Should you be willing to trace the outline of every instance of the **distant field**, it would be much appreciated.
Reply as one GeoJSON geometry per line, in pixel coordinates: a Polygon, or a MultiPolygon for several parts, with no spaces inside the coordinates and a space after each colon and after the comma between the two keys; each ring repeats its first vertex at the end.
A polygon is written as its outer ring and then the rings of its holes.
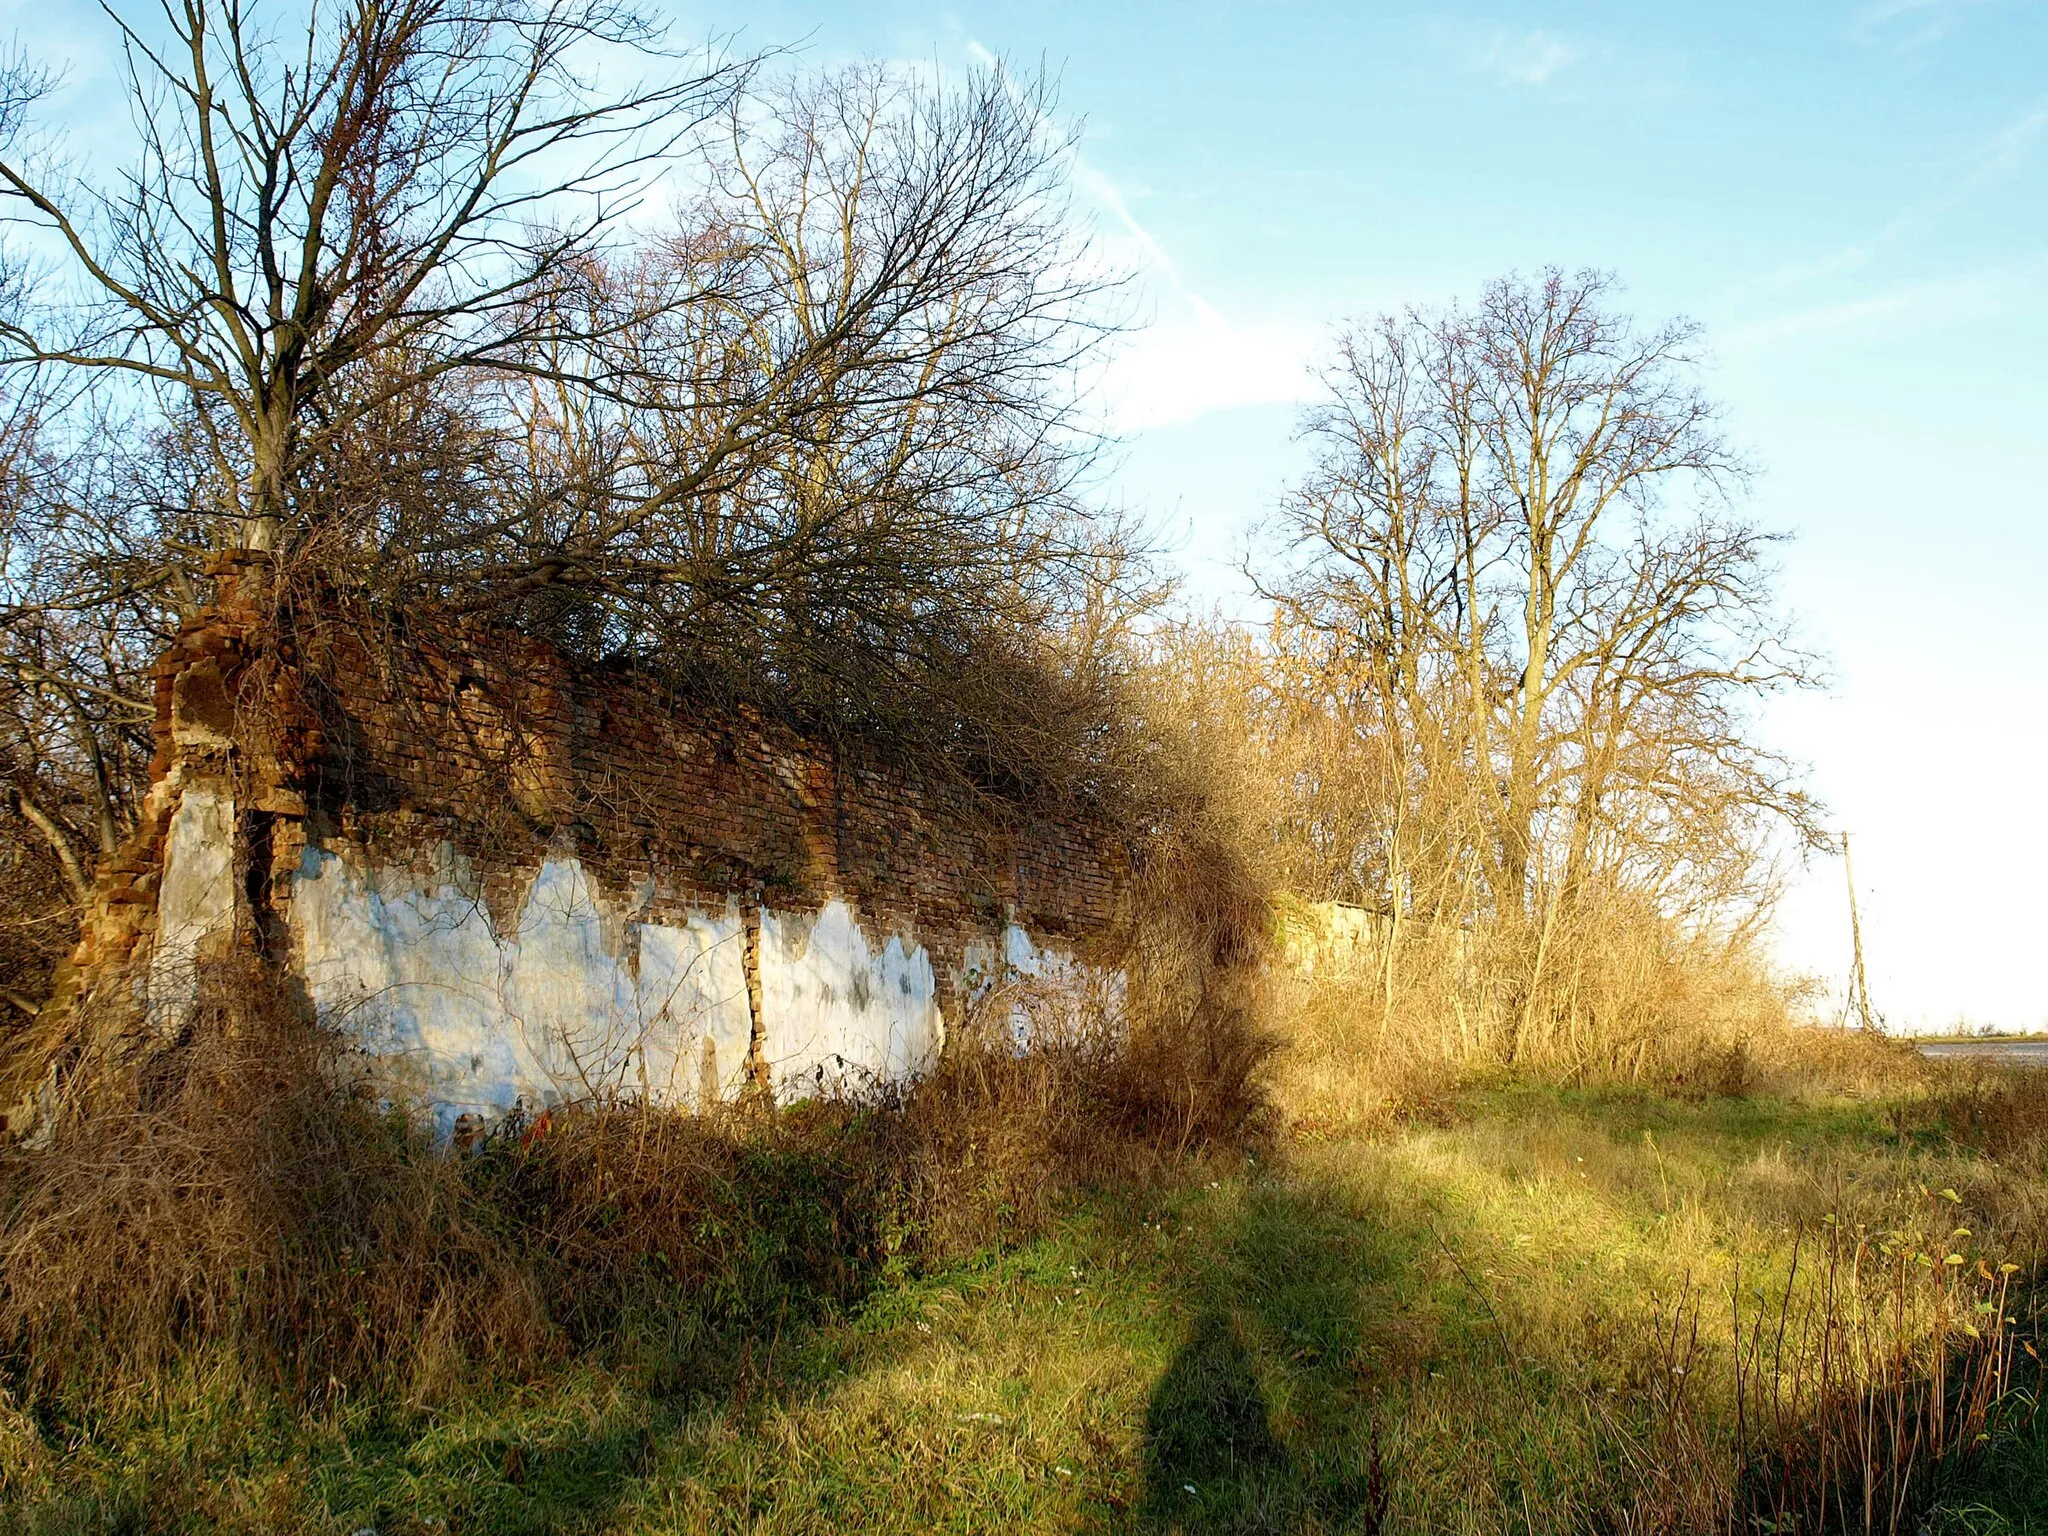
{"type": "Polygon", "coordinates": [[[2048,1066],[2048,1036],[1995,1036],[1990,1037],[1935,1038],[1918,1040],[1914,1043],[1922,1054],[1936,1059],[1955,1058],[1991,1059],[2025,1065],[2048,1066]]]}

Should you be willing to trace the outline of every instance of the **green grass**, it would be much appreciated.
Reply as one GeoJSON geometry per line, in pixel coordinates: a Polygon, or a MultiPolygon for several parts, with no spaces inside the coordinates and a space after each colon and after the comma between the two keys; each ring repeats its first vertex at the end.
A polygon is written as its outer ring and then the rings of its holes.
{"type": "MultiPolygon", "coordinates": [[[[1781,1278],[1794,1233],[1824,1220],[1908,1223],[1944,1187],[1986,1253],[2010,1251],[2038,1227],[2045,1173],[1952,1151],[1938,1132],[1873,1103],[1707,1100],[1504,1087],[1467,1096],[1448,1127],[1403,1127],[1371,1139],[1291,1145],[1278,1163],[1211,1167],[1168,1190],[1099,1195],[1029,1244],[924,1275],[887,1274],[856,1310],[811,1325],[767,1319],[740,1338],[680,1338],[518,1384],[482,1385],[439,1406],[346,1401],[309,1422],[249,1406],[221,1382],[186,1378],[114,1421],[0,1418],[0,1525],[35,1532],[119,1530],[407,1532],[1546,1531],[1608,1526],[1670,1505],[1732,1449],[1726,1362],[1730,1291],[1781,1278]]],[[[2047,1422],[2007,1436],[1946,1498],[1934,1529],[2048,1533],[2047,1422]]]]}

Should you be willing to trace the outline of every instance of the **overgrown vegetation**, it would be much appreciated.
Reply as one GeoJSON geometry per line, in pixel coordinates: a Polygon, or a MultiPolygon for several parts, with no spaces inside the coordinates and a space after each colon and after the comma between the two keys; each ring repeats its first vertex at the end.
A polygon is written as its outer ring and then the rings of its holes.
{"type": "MultiPolygon", "coordinates": [[[[1183,1157],[1180,1114],[1079,1044],[1072,1052],[964,1054],[895,1111],[819,1106],[773,1118],[652,1122],[590,1116],[521,1127],[462,1160],[406,1159],[402,1134],[373,1117],[360,1132],[423,1189],[460,1209],[408,1252],[298,1248],[298,1306],[327,1295],[334,1344],[369,1349],[324,1376],[307,1350],[314,1332],[266,1335],[256,1313],[191,1319],[182,1343],[144,1373],[58,1368],[21,1349],[16,1313],[0,1485],[20,1527],[421,1532],[439,1530],[2037,1530],[2044,1429],[2037,1320],[2022,1281],[2037,1273],[2044,1187],[2038,1081],[1923,1079],[1893,1062],[1881,1094],[1822,1093],[1812,1075],[1762,1073],[1746,1095],[1444,1083],[1369,1135],[1332,1135],[1308,1123],[1257,1149],[1195,1142],[1183,1157]],[[459,1285],[484,1253],[525,1289],[494,1293],[495,1354],[451,1317],[420,1328],[396,1280],[431,1253],[459,1285]],[[2027,1103],[1988,1133],[1984,1105],[2027,1103]]],[[[246,1249],[190,1218],[251,1207],[173,1170],[188,1256],[146,1238],[96,1256],[139,1267],[137,1294],[246,1249]]],[[[336,1184],[273,1188],[269,1206],[319,1200],[321,1233],[339,1233],[336,1184]]],[[[84,1314],[119,1286],[62,1256],[84,1314]]],[[[100,1370],[128,1352],[75,1327],[100,1370]]]]}
{"type": "Polygon", "coordinates": [[[1752,726],[1758,700],[1817,675],[1776,606],[1768,534],[1739,514],[1746,469],[1698,387],[1695,331],[1634,321],[1598,272],[1501,279],[1468,305],[1342,331],[1309,429],[1316,460],[1251,560],[1269,626],[1169,625],[1138,531],[1088,494],[1097,447],[1077,381],[1115,321],[1114,292],[1065,202],[1071,143],[1045,84],[996,69],[956,82],[679,53],[642,15],[607,0],[348,0],[310,7],[291,46],[252,9],[181,6],[124,21],[137,133],[131,164],[100,180],[48,153],[33,123],[52,82],[26,60],[0,71],[0,192],[48,267],[9,247],[0,298],[0,731],[8,796],[0,856],[0,997],[15,1016],[0,1080],[55,1085],[39,1143],[0,1151],[0,1502],[26,1529],[475,1530],[933,1529],[1867,1531],[2039,1529],[2048,1458],[2034,1413],[2048,1092],[2026,1075],[1941,1075],[1883,1040],[1808,1029],[1759,952],[1781,855],[1822,845],[1818,808],[1752,726]],[[1127,983],[1115,1018],[1076,1017],[1056,998],[997,994],[924,1080],[868,1102],[736,1103],[700,1117],[605,1101],[509,1120],[451,1151],[367,1087],[348,1036],[306,1016],[276,964],[249,956],[209,972],[191,1026],[165,1040],[38,1008],[94,874],[135,825],[152,752],[149,664],[230,568],[262,611],[249,642],[305,661],[316,626],[423,612],[540,635],[575,658],[659,675],[680,699],[756,709],[836,742],[850,736],[1033,810],[1084,805],[1136,851],[1126,909],[1099,954],[1127,983]],[[1034,1012],[1031,1054],[1008,1047],[1011,1011],[1034,1012]]]}
{"type": "Polygon", "coordinates": [[[466,1383],[529,1372],[628,1340],[694,1384],[699,1363],[671,1328],[799,1328],[862,1297],[885,1269],[912,1270],[1040,1226],[1074,1191],[1092,1183],[1148,1180],[1177,1156],[1243,1141],[1258,1107],[1237,1019],[1213,1014],[1113,1042],[1097,1030],[1053,1040],[1025,1057],[991,1040],[958,1039],[940,1069],[890,1102],[815,1103],[784,1112],[748,1100],[702,1117],[638,1105],[586,1105],[502,1122],[462,1155],[451,1155],[401,1110],[381,1109],[342,1035],[307,1022],[252,964],[210,974],[200,1015],[173,1049],[137,1057],[135,1068],[74,1073],[81,1100],[66,1105],[47,1144],[8,1153],[0,1225],[0,1336],[11,1386],[32,1400],[88,1406],[142,1394],[179,1372],[228,1373],[242,1392],[310,1405],[359,1392],[438,1402],[466,1383]]]}
{"type": "Polygon", "coordinates": [[[1006,797],[1144,799],[1121,696],[1130,671],[1124,640],[1158,590],[1133,527],[1085,493],[1100,442],[1080,401],[1079,370],[1117,321],[1116,284],[1067,206],[1068,137],[1047,84],[1000,69],[939,83],[872,66],[821,73],[677,46],[646,15],[608,0],[341,2],[288,19],[262,8],[170,7],[111,15],[137,129],[125,164],[81,166],[64,159],[41,122],[54,79],[23,58],[0,70],[0,193],[16,231],[0,258],[0,701],[12,834],[0,881],[23,918],[0,937],[0,985],[30,1010],[92,869],[133,827],[150,757],[150,664],[214,598],[221,554],[238,555],[280,651],[335,597],[389,614],[433,608],[538,634],[576,657],[650,671],[691,699],[757,709],[829,738],[854,735],[1006,797]]]}

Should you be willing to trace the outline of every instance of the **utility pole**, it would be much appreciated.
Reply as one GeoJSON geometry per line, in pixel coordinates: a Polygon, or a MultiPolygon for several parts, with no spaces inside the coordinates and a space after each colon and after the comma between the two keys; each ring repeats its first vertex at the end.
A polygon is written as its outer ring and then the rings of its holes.
{"type": "Polygon", "coordinates": [[[1869,1031],[1876,1028],[1869,996],[1850,848],[1850,835],[1846,830],[1840,835],[1847,882],[1852,938],[1852,969],[1845,1009],[1845,1022],[1853,1017],[1863,1030],[1869,1031]]]}

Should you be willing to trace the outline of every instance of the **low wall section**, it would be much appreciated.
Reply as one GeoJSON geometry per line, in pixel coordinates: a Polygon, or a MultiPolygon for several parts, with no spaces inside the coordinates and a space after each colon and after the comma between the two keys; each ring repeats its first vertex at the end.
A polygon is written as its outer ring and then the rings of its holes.
{"type": "Polygon", "coordinates": [[[862,745],[811,741],[752,717],[693,704],[634,674],[574,665],[551,647],[509,632],[328,613],[282,642],[251,613],[225,608],[192,627],[159,667],[159,769],[140,833],[104,873],[75,974],[88,990],[118,972],[160,1030],[175,1030],[192,1005],[200,962],[232,945],[254,946],[284,965],[316,1009],[348,1028],[396,1093],[434,1107],[446,1123],[599,1094],[698,1105],[759,1081],[784,1098],[906,1080],[928,1066],[972,999],[1003,980],[1038,976],[1102,994],[1115,982],[1090,964],[1119,899],[1128,859],[1114,838],[1079,818],[1045,818],[892,765],[862,745]]]}

